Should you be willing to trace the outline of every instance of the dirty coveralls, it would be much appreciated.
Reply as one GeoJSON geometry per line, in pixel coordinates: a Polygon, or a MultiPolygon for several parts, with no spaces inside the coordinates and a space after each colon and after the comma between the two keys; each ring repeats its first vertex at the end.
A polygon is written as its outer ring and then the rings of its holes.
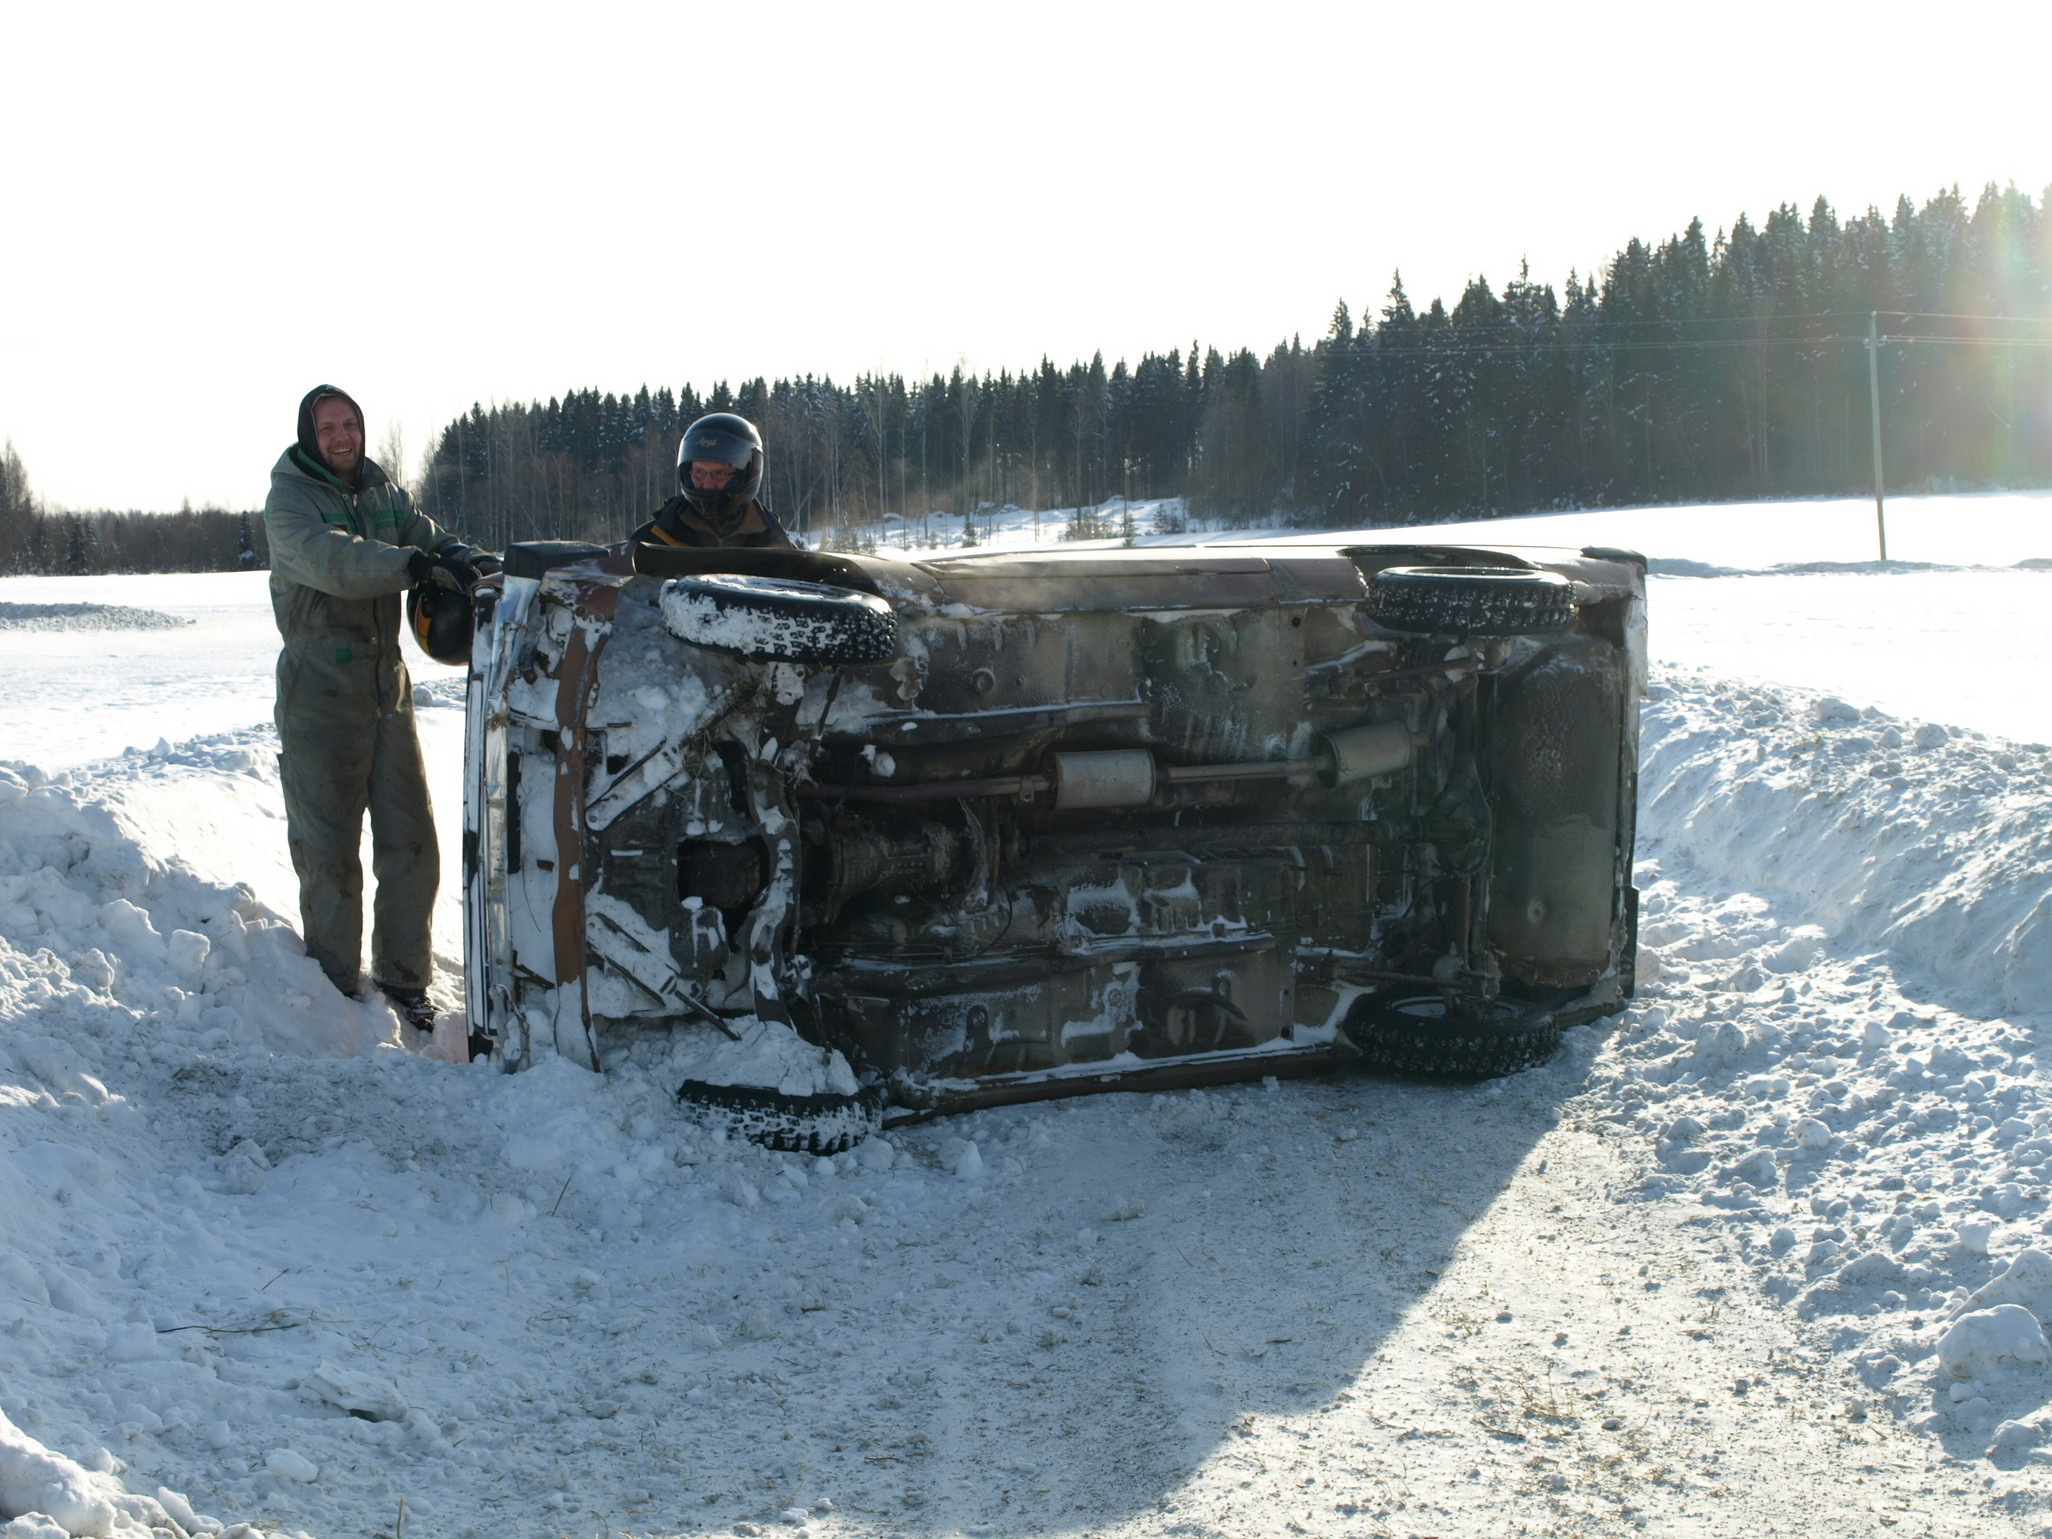
{"type": "Polygon", "coordinates": [[[302,928],[308,952],[343,993],[357,989],[362,957],[363,876],[359,852],[364,812],[370,811],[375,881],[371,976],[376,983],[425,989],[431,978],[431,917],[438,884],[439,852],[413,710],[411,681],[399,647],[402,602],[414,550],[431,552],[452,540],[366,457],[355,490],[296,445],[277,461],[263,512],[271,557],[270,591],[284,645],[278,661],[276,711],[290,852],[299,881],[302,928]]]}

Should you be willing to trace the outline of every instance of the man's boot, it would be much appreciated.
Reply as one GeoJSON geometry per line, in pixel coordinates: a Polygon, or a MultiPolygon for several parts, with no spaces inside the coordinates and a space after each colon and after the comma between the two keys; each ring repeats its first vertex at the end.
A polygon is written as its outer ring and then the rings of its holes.
{"type": "Polygon", "coordinates": [[[424,989],[381,983],[377,988],[392,1004],[405,1024],[431,1034],[435,1026],[436,1012],[424,989]]]}

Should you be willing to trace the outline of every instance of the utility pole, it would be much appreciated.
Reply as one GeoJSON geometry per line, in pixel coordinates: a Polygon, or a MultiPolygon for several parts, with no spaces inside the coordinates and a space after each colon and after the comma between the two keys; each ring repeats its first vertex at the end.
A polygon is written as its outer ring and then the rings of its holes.
{"type": "Polygon", "coordinates": [[[1884,504],[1883,457],[1878,382],[1878,313],[1870,311],[1870,324],[1868,341],[1871,429],[1876,517],[1880,561],[1887,562],[1887,555],[1884,504]]]}

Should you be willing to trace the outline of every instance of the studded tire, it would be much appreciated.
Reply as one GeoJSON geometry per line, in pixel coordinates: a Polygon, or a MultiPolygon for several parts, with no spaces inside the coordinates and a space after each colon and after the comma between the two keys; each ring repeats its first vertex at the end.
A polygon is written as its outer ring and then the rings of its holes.
{"type": "Polygon", "coordinates": [[[797,1097],[766,1088],[686,1080],[677,1093],[679,1102],[725,1119],[729,1127],[752,1142],[775,1150],[829,1156],[848,1150],[882,1129],[884,1095],[880,1089],[865,1089],[853,1095],[829,1093],[797,1097]]]}
{"type": "Polygon", "coordinates": [[[660,604],[666,630],[685,642],[737,652],[750,658],[821,664],[858,665],[887,661],[897,653],[897,621],[888,603],[873,595],[823,583],[736,574],[712,573],[670,580],[663,585],[660,604]]]}
{"type": "Polygon", "coordinates": [[[1362,1070],[1405,1078],[1476,1080],[1500,1077],[1549,1062],[1560,1046],[1562,1026],[1550,1013],[1502,998],[1485,1004],[1464,1001],[1450,1008],[1445,997],[1437,993],[1374,1001],[1348,1022],[1347,1033],[1361,1052],[1362,1070]]]}
{"type": "Polygon", "coordinates": [[[1376,572],[1369,580],[1367,608],[1371,618],[1386,629],[1415,634],[1505,636],[1555,632],[1569,628],[1574,618],[1573,586],[1559,573],[1519,568],[1491,567],[1392,567],[1376,572]]]}

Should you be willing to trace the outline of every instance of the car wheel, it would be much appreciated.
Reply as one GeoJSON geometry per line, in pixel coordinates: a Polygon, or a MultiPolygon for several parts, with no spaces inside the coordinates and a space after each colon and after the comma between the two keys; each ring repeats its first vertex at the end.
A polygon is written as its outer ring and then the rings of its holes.
{"type": "Polygon", "coordinates": [[[886,661],[896,653],[896,617],[888,604],[876,596],[826,584],[731,574],[709,574],[666,581],[660,600],[665,627],[684,642],[734,651],[755,659],[854,665],[886,661]]]}
{"type": "Polygon", "coordinates": [[[679,1101],[723,1114],[735,1130],[752,1142],[775,1150],[820,1155],[841,1154],[882,1129],[883,1091],[869,1088],[852,1095],[826,1094],[795,1096],[764,1088],[686,1080],[677,1093],[679,1101]]]}
{"type": "Polygon", "coordinates": [[[1450,1005],[1445,995],[1435,994],[1367,1002],[1347,1024],[1347,1033],[1362,1053],[1361,1067],[1370,1071],[1408,1077],[1482,1079],[1505,1075],[1548,1062],[1559,1048],[1562,1028],[1550,1013],[1500,998],[1491,1002],[1463,1001],[1450,1005]]]}
{"type": "Polygon", "coordinates": [[[1572,583],[1556,572],[1500,567],[1394,567],[1375,572],[1369,581],[1367,606],[1370,617],[1384,628],[1410,633],[1503,636],[1564,630],[1572,623],[1574,611],[1572,583]]]}

